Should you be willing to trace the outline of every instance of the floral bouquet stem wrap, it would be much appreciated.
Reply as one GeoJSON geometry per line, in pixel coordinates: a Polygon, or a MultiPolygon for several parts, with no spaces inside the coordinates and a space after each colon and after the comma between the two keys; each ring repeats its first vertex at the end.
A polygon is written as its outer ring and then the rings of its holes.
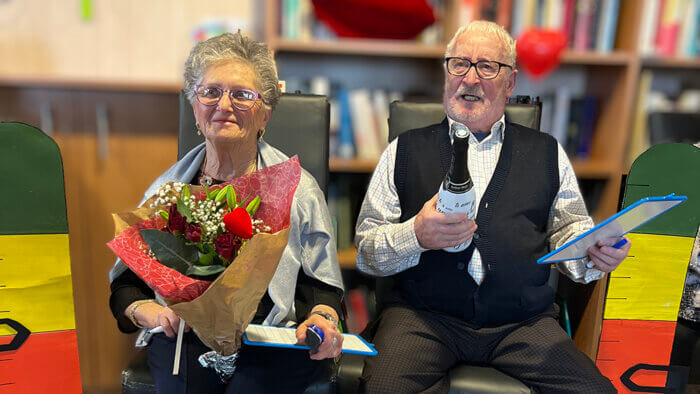
{"type": "MultiPolygon", "coordinates": [[[[239,196],[260,196],[260,204],[255,215],[255,219],[261,219],[270,229],[270,233],[258,233],[248,240],[235,258],[213,282],[191,278],[162,264],[154,258],[139,231],[146,229],[162,229],[167,222],[157,214],[158,207],[151,207],[151,203],[157,199],[155,195],[135,211],[114,215],[117,236],[107,244],[124,263],[170,305],[171,309],[189,325],[206,346],[225,356],[234,354],[240,346],[242,334],[254,316],[261,298],[265,293],[274,274],[288,240],[292,201],[301,176],[301,168],[296,156],[284,162],[226,182],[221,187],[231,184],[239,196]]],[[[192,187],[192,195],[198,198],[206,198],[204,188],[192,187]]]]}

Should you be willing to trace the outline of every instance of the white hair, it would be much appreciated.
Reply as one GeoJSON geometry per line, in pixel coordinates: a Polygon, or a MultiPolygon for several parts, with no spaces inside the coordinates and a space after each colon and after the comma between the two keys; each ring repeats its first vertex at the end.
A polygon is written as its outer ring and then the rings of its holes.
{"type": "Polygon", "coordinates": [[[261,95],[264,103],[269,109],[273,109],[279,100],[280,92],[277,70],[275,62],[266,44],[262,42],[255,41],[239,32],[235,33],[229,33],[210,38],[197,44],[193,47],[185,64],[184,79],[184,91],[191,104],[195,99],[195,86],[200,83],[208,67],[223,61],[239,61],[249,65],[256,75],[261,95]]]}
{"type": "Polygon", "coordinates": [[[445,54],[446,58],[450,56],[457,40],[462,34],[475,32],[479,32],[494,35],[501,41],[506,52],[506,63],[514,67],[516,63],[516,42],[504,28],[493,22],[489,21],[478,20],[470,22],[466,25],[459,28],[448,44],[445,54]]]}

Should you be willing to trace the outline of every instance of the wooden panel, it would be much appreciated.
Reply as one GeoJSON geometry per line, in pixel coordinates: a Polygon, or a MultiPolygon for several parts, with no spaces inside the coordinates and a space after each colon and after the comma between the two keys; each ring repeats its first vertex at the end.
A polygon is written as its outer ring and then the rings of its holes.
{"type": "Polygon", "coordinates": [[[7,75],[31,77],[59,77],[99,79],[142,80],[177,82],[182,80],[182,65],[193,43],[190,37],[190,31],[195,25],[214,19],[227,19],[245,31],[252,31],[253,1],[220,1],[212,2],[156,0],[145,2],[137,0],[118,1],[92,0],[92,18],[86,21],[81,18],[79,3],[47,2],[40,0],[15,1],[17,10],[9,17],[0,16],[0,52],[6,55],[0,63],[0,75],[7,75]]]}
{"type": "Polygon", "coordinates": [[[115,257],[105,245],[113,236],[112,212],[131,210],[138,204],[146,188],[157,176],[175,162],[177,144],[176,135],[111,135],[109,139],[110,156],[104,160],[99,159],[97,152],[97,140],[94,134],[72,133],[55,136],[63,155],[66,184],[66,190],[78,343],[80,355],[83,386],[88,391],[117,390],[120,386],[120,373],[133,355],[133,336],[124,335],[117,330],[116,323],[108,308],[109,286],[107,274],[113,263],[115,257]]]}
{"type": "Polygon", "coordinates": [[[585,308],[578,328],[574,337],[574,341],[578,349],[580,350],[590,358],[595,361],[598,350],[599,339],[601,334],[601,324],[604,307],[604,301],[607,285],[607,275],[596,282],[592,293],[585,308]]]}

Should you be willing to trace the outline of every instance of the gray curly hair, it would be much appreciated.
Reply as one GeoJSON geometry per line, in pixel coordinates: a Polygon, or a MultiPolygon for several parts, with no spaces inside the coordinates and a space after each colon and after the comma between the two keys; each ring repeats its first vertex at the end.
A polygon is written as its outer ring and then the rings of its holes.
{"type": "Polygon", "coordinates": [[[200,83],[208,67],[216,63],[224,61],[238,61],[248,64],[256,75],[258,89],[267,108],[273,110],[281,94],[276,65],[274,60],[266,44],[262,42],[255,41],[239,32],[235,33],[228,33],[214,37],[198,43],[193,47],[185,64],[184,73],[184,91],[190,103],[194,103],[195,97],[195,86],[200,83]]]}

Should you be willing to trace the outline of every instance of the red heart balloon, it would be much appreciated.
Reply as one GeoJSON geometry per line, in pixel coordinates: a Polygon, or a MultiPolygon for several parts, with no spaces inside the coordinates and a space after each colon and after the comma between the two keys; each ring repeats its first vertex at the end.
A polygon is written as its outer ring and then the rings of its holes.
{"type": "Polygon", "coordinates": [[[223,219],[224,227],[231,233],[244,239],[249,239],[253,236],[252,219],[246,210],[240,207],[238,207],[226,214],[223,219]]]}
{"type": "Polygon", "coordinates": [[[516,47],[518,62],[528,74],[537,79],[542,78],[556,68],[560,64],[562,51],[566,48],[567,38],[563,31],[556,30],[528,29],[521,34],[517,41],[516,47]]]}

